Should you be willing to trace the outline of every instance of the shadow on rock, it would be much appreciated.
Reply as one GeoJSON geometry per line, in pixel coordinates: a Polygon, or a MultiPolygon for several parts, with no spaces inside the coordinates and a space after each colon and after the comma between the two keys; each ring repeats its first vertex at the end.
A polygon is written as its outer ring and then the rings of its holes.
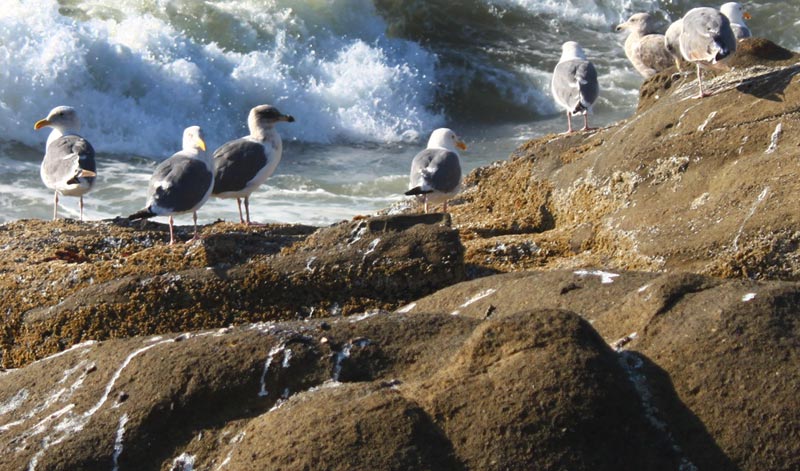
{"type": "Polygon", "coordinates": [[[764,74],[751,77],[745,80],[735,88],[740,92],[748,94],[758,98],[776,102],[784,102],[784,92],[796,74],[800,73],[800,66],[796,66],[769,72],[764,74]]]}
{"type": "Polygon", "coordinates": [[[620,355],[620,364],[628,371],[629,377],[639,395],[645,415],[652,426],[660,433],[663,444],[672,449],[678,457],[681,469],[712,469],[722,471],[736,471],[740,470],[722,450],[699,418],[681,401],[667,372],[638,352],[624,350],[620,355]]]}

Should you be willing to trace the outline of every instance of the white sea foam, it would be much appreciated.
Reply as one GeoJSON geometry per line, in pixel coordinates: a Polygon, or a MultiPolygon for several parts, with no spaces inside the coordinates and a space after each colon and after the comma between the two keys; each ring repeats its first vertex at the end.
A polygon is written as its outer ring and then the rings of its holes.
{"type": "Polygon", "coordinates": [[[560,20],[578,20],[585,24],[596,26],[602,26],[616,19],[617,14],[614,7],[621,6],[613,4],[622,2],[598,2],[551,0],[484,0],[488,4],[509,7],[520,7],[526,10],[540,14],[552,15],[560,20]]]}
{"type": "Polygon", "coordinates": [[[434,95],[436,56],[413,42],[386,36],[386,26],[369,0],[339,0],[320,5],[313,1],[264,3],[248,1],[224,2],[171,2],[163,8],[133,0],[76,1],[71,8],[61,8],[57,0],[12,0],[4,2],[0,23],[0,127],[9,132],[3,137],[32,145],[42,145],[47,133],[32,133],[32,124],[59,103],[77,106],[83,122],[83,133],[99,151],[159,157],[169,156],[179,145],[182,128],[191,123],[203,126],[210,144],[216,145],[245,133],[245,117],[250,107],[266,101],[297,117],[297,122],[280,130],[286,138],[308,142],[355,141],[398,141],[442,123],[441,115],[428,109],[434,95]]]}

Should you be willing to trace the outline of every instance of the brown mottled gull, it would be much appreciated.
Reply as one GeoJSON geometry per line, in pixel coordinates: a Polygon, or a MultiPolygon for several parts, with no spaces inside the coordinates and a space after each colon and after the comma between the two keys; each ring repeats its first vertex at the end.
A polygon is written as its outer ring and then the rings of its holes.
{"type": "Polygon", "coordinates": [[[670,67],[673,63],[670,53],[666,48],[664,35],[655,33],[654,20],[648,13],[636,13],[625,22],[616,27],[616,31],[626,31],[630,33],[626,39],[624,47],[626,55],[636,70],[645,78],[649,78],[657,73],[670,67]]]}

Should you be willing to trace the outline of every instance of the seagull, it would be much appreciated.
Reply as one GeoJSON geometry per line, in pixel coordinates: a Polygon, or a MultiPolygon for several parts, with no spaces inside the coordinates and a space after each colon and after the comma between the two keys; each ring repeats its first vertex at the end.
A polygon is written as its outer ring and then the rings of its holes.
{"type": "Polygon", "coordinates": [[[741,5],[736,2],[729,2],[724,4],[720,8],[720,12],[728,18],[737,41],[741,39],[751,37],[751,32],[744,20],[751,20],[751,16],[748,12],[744,12],[741,5]]]}
{"type": "Polygon", "coordinates": [[[626,39],[624,47],[626,55],[634,67],[644,78],[648,78],[665,69],[669,68],[673,62],[669,52],[666,48],[664,35],[655,33],[653,18],[647,13],[636,13],[625,22],[616,27],[616,31],[629,31],[630,33],[626,39]]]}
{"type": "Polygon", "coordinates": [[[54,201],[53,220],[57,220],[59,194],[79,197],[80,218],[83,222],[83,212],[84,208],[83,195],[90,191],[94,183],[96,174],[95,151],[88,141],[76,133],[80,128],[80,121],[75,109],[68,106],[58,106],[50,111],[47,117],[38,121],[34,125],[34,129],[38,130],[44,127],[51,127],[52,131],[47,139],[45,155],[40,170],[41,177],[46,187],[54,191],[54,201]]]}
{"type": "Polygon", "coordinates": [[[170,245],[175,243],[173,215],[192,212],[194,224],[194,240],[198,240],[197,221],[197,211],[210,197],[214,179],[213,162],[207,152],[202,130],[199,126],[192,126],[184,129],[182,150],[160,163],[156,168],[150,180],[145,208],[129,216],[129,220],[144,219],[156,216],[169,215],[170,245]]]}
{"type": "Polygon", "coordinates": [[[703,89],[701,67],[708,68],[719,68],[723,61],[732,56],[736,48],[736,39],[727,17],[714,8],[700,7],[689,10],[683,18],[683,26],[679,37],[680,51],[685,60],[695,63],[697,72],[699,87],[698,99],[709,95],[703,89]]]}
{"type": "Polygon", "coordinates": [[[415,196],[422,195],[424,203],[424,212],[428,213],[429,203],[436,204],[443,203],[443,211],[447,212],[447,200],[455,195],[460,191],[462,174],[458,149],[466,150],[467,146],[450,128],[440,128],[433,131],[425,148],[414,157],[411,166],[409,190],[404,195],[415,196]]]}
{"type": "Polygon", "coordinates": [[[599,94],[599,88],[596,70],[591,62],[587,60],[583,50],[575,41],[567,41],[562,46],[562,55],[554,70],[551,87],[555,101],[566,110],[568,121],[568,128],[567,133],[573,132],[571,119],[572,115],[580,113],[584,114],[584,131],[589,130],[587,113],[599,94]]]}
{"type": "Polygon", "coordinates": [[[683,60],[680,49],[680,37],[683,27],[683,19],[681,18],[670,24],[665,33],[664,40],[665,47],[672,57],[679,72],[682,72],[681,61],[683,60]]]}
{"type": "Polygon", "coordinates": [[[236,198],[240,217],[240,223],[251,225],[249,209],[249,196],[273,174],[282,156],[282,140],[274,126],[277,122],[294,122],[294,117],[282,114],[278,109],[270,105],[260,105],[251,109],[248,116],[249,135],[224,144],[214,152],[215,177],[213,195],[218,198],[236,198]],[[246,219],[242,216],[241,200],[244,199],[246,219]]]}

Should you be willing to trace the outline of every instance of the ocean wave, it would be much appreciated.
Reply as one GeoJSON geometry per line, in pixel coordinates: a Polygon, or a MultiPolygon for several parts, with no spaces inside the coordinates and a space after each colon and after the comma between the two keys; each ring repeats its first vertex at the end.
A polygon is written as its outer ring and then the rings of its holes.
{"type": "Polygon", "coordinates": [[[210,142],[217,144],[246,133],[245,118],[251,105],[268,102],[297,117],[297,123],[280,129],[287,139],[323,143],[338,141],[401,141],[440,124],[443,116],[429,107],[434,95],[435,55],[409,40],[386,37],[384,23],[368,0],[340,0],[321,4],[317,2],[275,2],[265,5],[261,2],[122,1],[72,1],[62,8],[55,0],[10,0],[0,18],[0,81],[7,85],[0,89],[0,126],[7,131],[4,138],[39,146],[47,136],[31,131],[32,124],[54,106],[67,103],[78,108],[83,122],[83,132],[101,151],[157,157],[170,155],[180,143],[182,128],[195,123],[203,127],[210,142]]]}
{"type": "MultiPolygon", "coordinates": [[[[654,13],[663,26],[695,4],[687,0],[648,2],[637,0],[341,0],[216,0],[4,0],[0,23],[0,138],[40,148],[47,134],[31,130],[33,123],[58,104],[77,106],[84,125],[82,132],[100,152],[163,159],[178,149],[184,126],[201,124],[212,148],[246,133],[245,119],[250,106],[268,102],[297,117],[295,124],[279,126],[287,143],[421,143],[434,127],[478,123],[525,123],[557,114],[549,89],[549,77],[565,40],[578,40],[597,67],[602,81],[598,111],[629,112],[641,81],[622,53],[623,36],[613,32],[613,26],[636,10],[654,13]]],[[[797,47],[800,37],[794,24],[800,8],[795,1],[752,4],[752,29],[787,47],[797,47]]]]}

